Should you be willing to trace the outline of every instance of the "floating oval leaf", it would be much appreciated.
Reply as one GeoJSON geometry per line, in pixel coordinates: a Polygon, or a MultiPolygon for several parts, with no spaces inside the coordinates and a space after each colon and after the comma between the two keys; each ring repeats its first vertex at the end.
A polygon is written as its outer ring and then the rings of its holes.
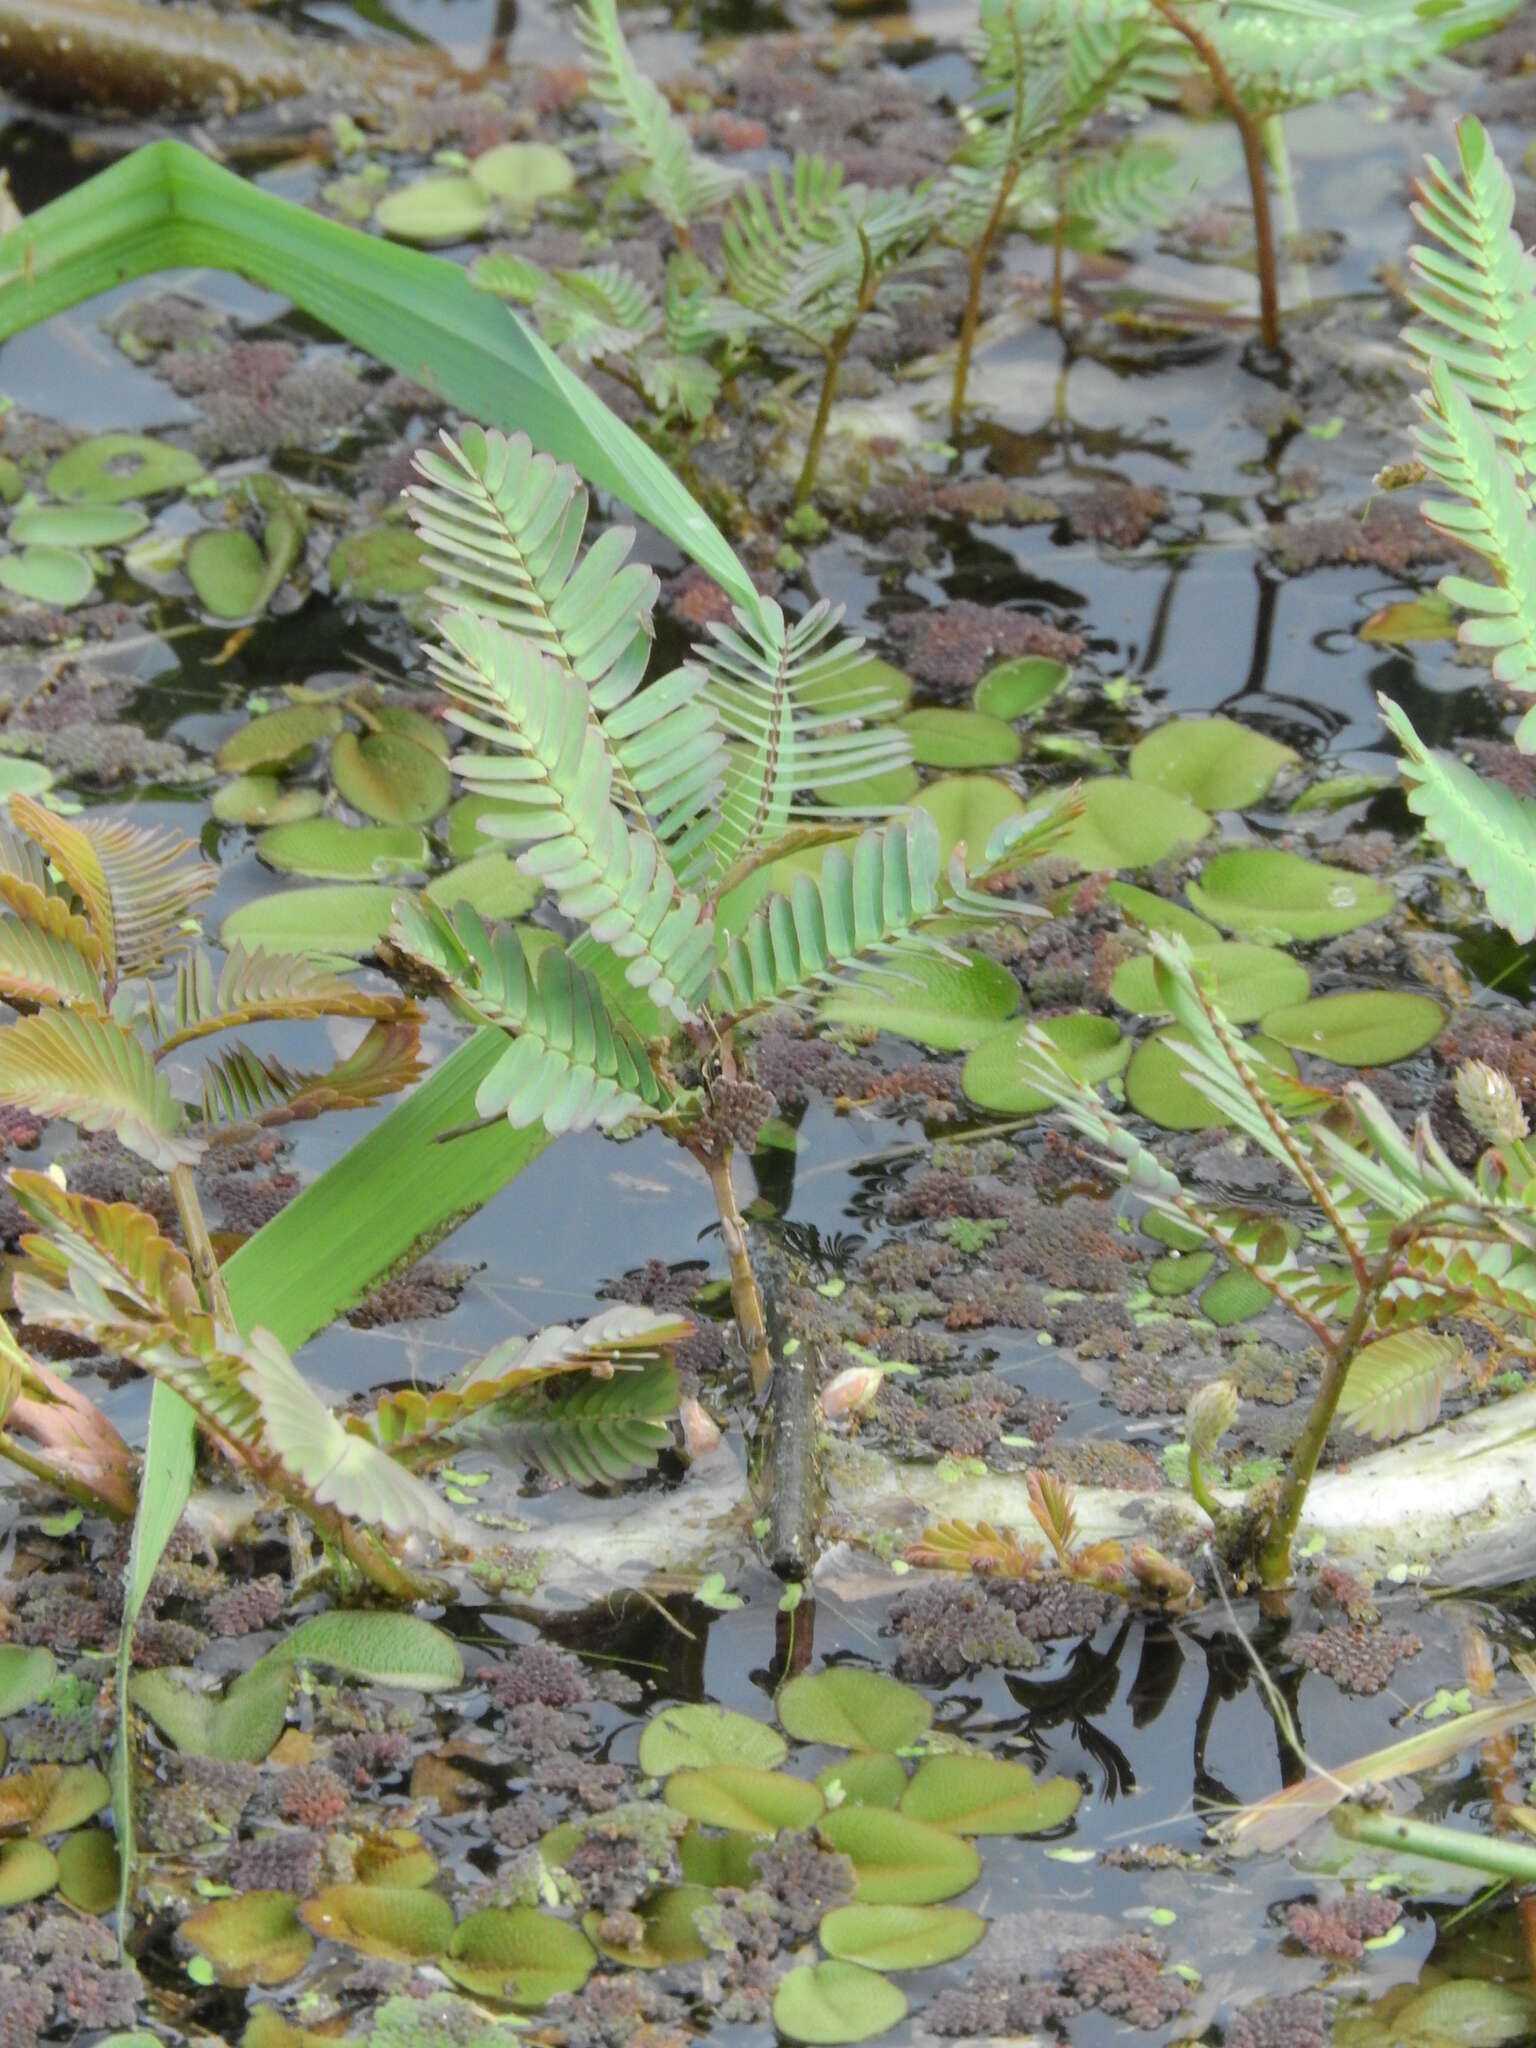
{"type": "Polygon", "coordinates": [[[444,820],[448,851],[452,859],[461,862],[504,844],[491,827],[495,817],[526,819],[529,807],[498,798],[477,794],[469,794],[454,800],[444,820]]]}
{"type": "Polygon", "coordinates": [[[1183,907],[1137,885],[1118,880],[1109,884],[1105,892],[1132,920],[1149,932],[1182,936],[1196,949],[1216,942],[1220,939],[1217,927],[1183,907]]]}
{"type": "Polygon", "coordinates": [[[901,1801],[900,1813],[957,1834],[1035,1834],[1059,1826],[1077,1810],[1082,1790],[1075,1780],[1060,1776],[1039,1782],[1024,1765],[983,1754],[959,1754],[927,1757],[919,1765],[901,1801]]]}
{"type": "Polygon", "coordinates": [[[973,701],[977,711],[1009,722],[1028,716],[1043,706],[1067,687],[1071,679],[1071,670],[1063,663],[1039,656],[1025,656],[1001,662],[986,672],[975,686],[973,701]]]}
{"type": "Polygon", "coordinates": [[[50,770],[42,762],[13,756],[0,758],[0,800],[18,793],[36,795],[51,787],[54,779],[50,770]]]}
{"type": "Polygon", "coordinates": [[[469,167],[469,176],[477,188],[495,200],[514,207],[529,207],[542,199],[570,191],[576,183],[575,169],[566,153],[555,145],[537,142],[510,142],[495,146],[475,157],[469,167]]]}
{"type": "Polygon", "coordinates": [[[354,828],[329,817],[275,826],[261,835],[254,848],[262,862],[280,872],[327,880],[355,880],[424,873],[431,859],[428,844],[420,828],[377,825],[354,828]]]}
{"type": "Polygon", "coordinates": [[[258,947],[268,952],[361,958],[375,950],[390,925],[397,889],[383,884],[331,885],[277,892],[240,906],[222,922],[219,942],[227,948],[239,939],[249,950],[258,947]]]}
{"type": "Polygon", "coordinates": [[[100,504],[114,504],[183,488],[203,475],[203,466],[195,456],[164,441],[134,433],[116,432],[95,436],[76,445],[53,463],[45,476],[47,489],[56,498],[71,501],[87,500],[100,504]]]}
{"type": "Polygon", "coordinates": [[[909,707],[914,688],[910,676],[890,663],[872,656],[838,667],[828,676],[810,680],[796,690],[795,699],[797,706],[821,719],[857,719],[865,723],[891,719],[909,707]]]}
{"type": "Polygon", "coordinates": [[[296,822],[316,816],[323,807],[323,795],[318,789],[307,787],[285,790],[275,777],[260,772],[238,776],[215,791],[211,801],[212,814],[220,823],[253,827],[274,826],[296,822]]]}
{"type": "Polygon", "coordinates": [[[288,1664],[301,1660],[325,1665],[348,1676],[383,1685],[426,1691],[455,1688],[464,1682],[463,1660],[455,1642],[441,1629],[411,1614],[378,1610],[330,1610],[301,1621],[268,1656],[270,1661],[288,1664]]]}
{"type": "Polygon", "coordinates": [[[438,1894],[419,1888],[356,1883],[331,1887],[304,1903],[300,1910],[304,1925],[315,1935],[336,1941],[368,1955],[404,1962],[430,1961],[439,1958],[454,1934],[453,1913],[447,1901],[438,1894]]]}
{"type": "MultiPolygon", "coordinates": [[[[1021,1072],[1024,1042],[1017,1027],[1005,1027],[986,1038],[967,1058],[960,1077],[965,1095],[980,1107],[1008,1115],[1033,1115],[1051,1107],[1051,1098],[1024,1080],[1021,1072]]],[[[1041,1020],[1038,1027],[1055,1048],[1064,1067],[1086,1085],[1092,1086],[1119,1073],[1131,1057],[1131,1046],[1112,1019],[1083,1011],[1041,1020]]]]}
{"type": "Polygon", "coordinates": [[[540,2007],[560,1992],[578,1990],[597,1961],[595,1949],[578,1927],[530,1907],[494,1908],[472,1914],[454,1931],[448,1954],[442,1958],[441,1968],[459,1984],[480,1995],[500,1998],[525,2010],[540,2007]]]}
{"type": "Polygon", "coordinates": [[[976,1849],[964,1839],[900,1813],[876,1807],[846,1805],[823,1816],[817,1830],[825,1845],[850,1857],[856,1869],[856,1903],[919,1905],[939,1902],[967,1889],[980,1875],[981,1861],[976,1849]]]}
{"type": "Polygon", "coordinates": [[[1018,1009],[1021,997],[1018,983],[1006,968],[978,953],[956,959],[921,952],[892,965],[866,968],[836,988],[820,1007],[822,1022],[845,1028],[883,1030],[934,1049],[956,1051],[975,1046],[1018,1009]]]}
{"type": "Polygon", "coordinates": [[[376,224],[389,236],[418,245],[452,244],[481,234],[490,221],[493,204],[471,177],[448,173],[428,176],[388,193],[373,210],[376,224]]]}
{"type": "Polygon", "coordinates": [[[260,768],[283,766],[297,759],[317,743],[342,731],[342,713],[338,704],[295,704],[261,715],[233,734],[221,745],[214,760],[221,771],[238,773],[260,768]]]}
{"type": "Polygon", "coordinates": [[[852,1754],[825,1768],[816,1778],[830,1807],[843,1804],[876,1806],[895,1809],[908,1782],[908,1773],[900,1758],[889,1752],[871,1751],[852,1754]]]}
{"type": "Polygon", "coordinates": [[[129,1688],[132,1701],[180,1751],[230,1762],[261,1763],[282,1734],[292,1682],[291,1672],[265,1658],[232,1681],[225,1694],[195,1690],[166,1669],[136,1673],[129,1688]]]}
{"type": "Polygon", "coordinates": [[[0,1719],[19,1713],[45,1697],[57,1678],[56,1664],[51,1651],[44,1647],[28,1647],[10,1643],[0,1645],[0,1719]]]}
{"type": "Polygon", "coordinates": [[[786,1732],[799,1741],[831,1745],[857,1751],[898,1750],[909,1746],[925,1735],[933,1720],[933,1706],[922,1694],[886,1674],[847,1664],[797,1676],[781,1687],[776,1703],[779,1719],[786,1732]]]}
{"type": "Polygon", "coordinates": [[[466,902],[487,921],[509,921],[525,916],[543,894],[541,882],[521,874],[513,858],[505,853],[489,852],[477,855],[433,879],[424,892],[433,901],[449,911],[466,902]]]}
{"type": "Polygon", "coordinates": [[[402,1888],[420,1887],[431,1883],[437,1874],[437,1858],[414,1829],[392,1827],[364,1836],[353,1857],[353,1871],[358,1882],[402,1888]]]}
{"type": "Polygon", "coordinates": [[[347,731],[338,735],[331,750],[331,773],[338,792],[353,807],[379,822],[390,824],[424,824],[444,812],[453,793],[450,772],[439,756],[400,734],[382,731],[360,737],[347,731]]]}
{"type": "MultiPolygon", "coordinates": [[[[67,1767],[40,1766],[28,1776],[46,1783],[46,1798],[27,1831],[34,1838],[63,1833],[78,1827],[109,1805],[111,1788],[104,1774],[92,1765],[81,1764],[67,1767]]],[[[5,1786],[14,1782],[7,1778],[5,1786]]]]}
{"type": "Polygon", "coordinates": [[[59,1878],[59,1864],[53,1853],[41,1841],[21,1840],[0,1843],[0,1909],[13,1907],[52,1891],[59,1878]]]}
{"type": "Polygon", "coordinates": [[[81,602],[91,591],[95,578],[91,562],[80,552],[53,546],[31,546],[0,556],[0,585],[18,597],[66,610],[81,602]]]}
{"type": "MultiPolygon", "coordinates": [[[[751,1859],[760,1851],[762,1845],[760,1836],[734,1831],[718,1834],[704,1834],[697,1824],[690,1824],[678,1845],[679,1866],[686,1883],[715,1890],[724,1887],[750,1891],[759,1881],[751,1859]]],[[[550,1861],[545,1849],[545,1862],[550,1861]]]]}
{"type": "Polygon", "coordinates": [[[273,581],[269,561],[257,539],[240,527],[198,534],[186,552],[184,569],[203,609],[217,619],[232,620],[251,617],[263,610],[281,579],[273,581]]]}
{"type": "Polygon", "coordinates": [[[956,845],[963,842],[973,856],[986,846],[994,830],[1003,822],[1025,815],[1026,805],[1016,792],[1005,783],[987,776],[950,776],[924,786],[914,800],[914,807],[928,811],[938,827],[942,851],[946,861],[956,845]]]}
{"type": "Polygon", "coordinates": [[[1010,765],[1022,756],[1022,740],[1009,723],[978,711],[944,707],[923,707],[904,716],[899,723],[911,742],[913,760],[920,765],[951,769],[968,769],[1010,765]]]}
{"type": "Polygon", "coordinates": [[[835,1960],[791,1969],[780,1982],[774,1994],[772,2016],[777,2032],[788,2040],[811,2044],[857,2043],[877,2037],[902,2021],[909,2011],[905,1993],[878,1974],[855,1963],[835,1960]]]}
{"type": "Polygon", "coordinates": [[[960,1957],[975,1946],[986,1930],[986,1919],[969,1909],[939,1906],[857,1905],[835,1908],[822,1917],[817,1936],[828,1955],[883,1972],[931,1967],[960,1957]]]}
{"type": "Polygon", "coordinates": [[[58,1851],[58,1880],[61,1896],[77,1910],[90,1915],[98,1915],[113,1909],[117,1903],[120,1873],[116,1839],[102,1828],[81,1829],[66,1836],[58,1851]]]}
{"type": "Polygon", "coordinates": [[[1266,797],[1282,767],[1299,759],[1294,750],[1222,716],[1202,718],[1179,717],[1143,737],[1131,751],[1128,764],[1131,778],[1186,798],[1206,811],[1238,810],[1266,797]]]}
{"type": "Polygon", "coordinates": [[[1367,877],[1273,848],[1247,848],[1216,856],[1186,888],[1194,908],[1226,928],[1249,936],[1306,941],[1336,936],[1388,914],[1396,901],[1390,888],[1367,877]]]}
{"type": "Polygon", "coordinates": [[[1208,1129],[1221,1125],[1223,1120],[1207,1098],[1185,1077],[1184,1064],[1168,1039],[1178,1040],[1177,1031],[1144,1039],[1136,1048],[1124,1075],[1125,1099],[1136,1112],[1165,1129],[1180,1131],[1208,1129]]]}
{"type": "Polygon", "coordinates": [[[645,1931],[638,1945],[621,1949],[602,1939],[601,1929],[607,1916],[598,1908],[584,1916],[583,1929],[601,1955],[630,1968],[653,1969],[702,1959],[709,1949],[699,1932],[696,1917],[700,1908],[711,1904],[714,1893],[705,1886],[694,1884],[667,1888],[651,1896],[636,1911],[645,1931]]]}
{"type": "Polygon", "coordinates": [[[279,1984],[298,1974],[313,1953],[313,1937],[298,1918],[296,1896],[286,1891],[258,1890],[215,1901],[182,1919],[177,1930],[178,1939],[212,1964],[219,1982],[232,1987],[279,1984]]]}
{"type": "Polygon", "coordinates": [[[788,1748],[778,1731],[770,1725],[729,1709],[711,1704],[674,1704],[660,1710],[648,1723],[640,1739],[638,1758],[641,1771],[658,1779],[680,1769],[700,1768],[717,1763],[735,1763],[770,1769],[783,1762],[788,1748]]]}
{"type": "Polygon", "coordinates": [[[916,766],[905,764],[880,773],[817,786],[817,796],[828,805],[864,808],[877,812],[893,810],[907,804],[922,786],[916,766]]]}
{"type": "Polygon", "coordinates": [[[1166,793],[1149,784],[1134,784],[1122,777],[1103,777],[1082,785],[1083,813],[1069,824],[1055,850],[1091,871],[1141,868],[1154,865],[1180,848],[1195,843],[1211,830],[1211,819],[1184,798],[1166,793]]]}
{"type": "Polygon", "coordinates": [[[10,522],[8,537],[15,546],[38,545],[67,548],[90,548],[120,544],[137,537],[149,524],[147,516],[137,505],[84,504],[68,506],[34,506],[18,511],[10,522]]]}
{"type": "MultiPolygon", "coordinates": [[[[1223,942],[1192,950],[1192,962],[1196,977],[1231,1023],[1255,1022],[1277,1006],[1303,1003],[1310,988],[1310,976],[1303,965],[1278,949],[1241,941],[1223,942]]],[[[1115,1002],[1136,1015],[1152,1016],[1169,1014],[1157,986],[1151,956],[1139,955],[1122,963],[1114,975],[1110,990],[1115,1002]]]]}
{"type": "Polygon", "coordinates": [[[1216,1262],[1215,1252],[1199,1251],[1172,1252],[1153,1262],[1146,1270],[1147,1286],[1152,1293],[1161,1298],[1179,1298],[1192,1293],[1211,1272],[1216,1262]]]}
{"type": "Polygon", "coordinates": [[[1350,1067],[1384,1066],[1408,1057],[1434,1041],[1445,1025],[1445,1010],[1430,996],[1406,991],[1371,990],[1338,992],[1268,1012],[1263,1019],[1265,1033],[1292,1049],[1350,1067]]]}
{"type": "Polygon", "coordinates": [[[378,704],[371,707],[369,715],[380,729],[408,740],[447,761],[453,750],[452,741],[443,723],[410,706],[390,704],[378,704]]]}
{"type": "Polygon", "coordinates": [[[425,563],[420,543],[410,526],[388,522],[345,537],[334,546],[327,564],[331,583],[340,595],[366,603],[422,596],[436,579],[425,563]]]}
{"type": "Polygon", "coordinates": [[[823,1812],[824,1800],[818,1787],[779,1771],[734,1765],[714,1765],[675,1772],[667,1781],[663,1794],[667,1806],[705,1825],[760,1835],[771,1835],[786,1827],[801,1828],[812,1824],[823,1812]]]}
{"type": "Polygon", "coordinates": [[[1273,1305],[1273,1297],[1254,1276],[1234,1267],[1220,1274],[1205,1291],[1200,1300],[1201,1312],[1217,1327],[1233,1327],[1254,1317],[1273,1305]]]}

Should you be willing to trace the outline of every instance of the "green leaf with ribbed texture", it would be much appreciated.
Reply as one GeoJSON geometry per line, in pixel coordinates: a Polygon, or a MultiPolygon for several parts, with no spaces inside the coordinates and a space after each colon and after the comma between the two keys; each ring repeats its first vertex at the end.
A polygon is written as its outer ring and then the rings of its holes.
{"type": "Polygon", "coordinates": [[[711,992],[716,1010],[742,1014],[831,979],[854,963],[890,953],[913,939],[918,922],[941,909],[939,843],[936,829],[927,815],[913,812],[907,821],[864,832],[848,851],[838,844],[827,847],[818,877],[796,874],[788,895],[773,894],[726,948],[711,992]]]}
{"type": "Polygon", "coordinates": [[[390,939],[395,949],[444,986],[464,1010],[510,1034],[512,1041],[477,1090],[476,1111],[483,1118],[505,1115],[515,1129],[539,1123],[552,1135],[593,1125],[605,1130],[632,1118],[656,1114],[665,1098],[643,1044],[624,1020],[611,1012],[599,984],[558,945],[547,946],[531,966],[516,927],[490,928],[465,904],[450,915],[425,900],[402,899],[397,905],[390,939]]]}
{"type": "Polygon", "coordinates": [[[672,1439],[668,1423],[676,1410],[680,1386],[675,1368],[655,1361],[636,1371],[618,1371],[609,1379],[555,1380],[509,1396],[468,1419],[461,1432],[469,1440],[486,1442],[504,1454],[526,1460],[556,1480],[581,1486],[613,1485],[651,1468],[672,1439]]]}
{"type": "Polygon", "coordinates": [[[302,310],[389,366],[419,379],[463,414],[510,429],[537,420],[540,440],[557,458],[572,462],[592,486],[613,493],[689,554],[742,605],[755,614],[760,602],[750,578],[724,539],[663,462],[496,299],[477,291],[459,266],[325,220],[226,171],[186,144],[162,141],[143,149],[31,214],[0,241],[0,341],[86,299],[156,269],[230,268],[282,293],[302,310]]]}
{"type": "Polygon", "coordinates": [[[713,932],[697,895],[683,891],[660,843],[647,827],[631,827],[615,801],[614,758],[594,717],[586,687],[536,644],[462,610],[441,620],[444,644],[430,651],[438,681],[455,701],[454,723],[506,751],[457,755],[454,763],[471,791],[489,795],[514,794],[532,800],[527,812],[487,816],[481,823],[497,837],[514,838],[524,846],[518,866],[551,890],[563,911],[624,962],[627,980],[681,1020],[690,1015],[713,955],[713,932]]]}
{"type": "Polygon", "coordinates": [[[138,1040],[110,1018],[80,1010],[55,1009],[23,1017],[0,1033],[0,1100],[43,1117],[63,1117],[89,1132],[112,1131],[127,1148],[163,1171],[196,1161],[203,1147],[187,1133],[184,1114],[138,1040]]]}
{"type": "Polygon", "coordinates": [[[0,916],[0,994],[6,1001],[51,1006],[76,1006],[99,1011],[103,1006],[103,995],[93,963],[65,938],[16,916],[0,916]]]}
{"type": "Polygon", "coordinates": [[[589,85],[593,95],[613,118],[619,145],[640,165],[644,198],[675,228],[685,228],[701,214],[722,202],[741,182],[735,171],[696,152],[686,127],[674,113],[660,89],[640,69],[629,50],[621,27],[617,0],[580,0],[574,25],[587,62],[589,85]]]}
{"type": "Polygon", "coordinates": [[[1522,944],[1536,937],[1536,805],[1461,763],[1454,756],[1432,751],[1419,738],[1403,710],[1379,698],[1383,719],[1406,751],[1402,769],[1410,807],[1424,822],[1426,830],[1482,892],[1489,915],[1522,944]]]}
{"type": "Polygon", "coordinates": [[[1461,1339],[1418,1329],[1392,1332],[1364,1347],[1351,1362],[1337,1409],[1339,1422],[1379,1443],[1429,1428],[1437,1419],[1446,1386],[1467,1362],[1461,1339]]]}

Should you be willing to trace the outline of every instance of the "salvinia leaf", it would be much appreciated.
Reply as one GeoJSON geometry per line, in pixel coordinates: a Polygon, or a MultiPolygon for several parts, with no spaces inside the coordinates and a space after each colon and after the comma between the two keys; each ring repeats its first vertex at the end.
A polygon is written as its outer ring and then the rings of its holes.
{"type": "Polygon", "coordinates": [[[598,981],[557,945],[547,946],[531,967],[516,927],[491,928],[466,904],[450,915],[425,899],[402,899],[397,905],[390,944],[419,970],[441,984],[471,1016],[509,1032],[513,1042],[479,1084],[476,1112],[485,1119],[504,1114],[515,1129],[541,1123],[551,1134],[594,1126],[606,1130],[631,1119],[655,1115],[665,1098],[645,1048],[631,1028],[610,1010],[598,981]]]}
{"type": "Polygon", "coordinates": [[[82,1010],[54,1009],[23,1017],[0,1033],[0,1100],[45,1117],[64,1117],[88,1132],[111,1130],[127,1148],[163,1171],[195,1161],[202,1148],[186,1131],[184,1115],[138,1039],[110,1018],[82,1010]]]}

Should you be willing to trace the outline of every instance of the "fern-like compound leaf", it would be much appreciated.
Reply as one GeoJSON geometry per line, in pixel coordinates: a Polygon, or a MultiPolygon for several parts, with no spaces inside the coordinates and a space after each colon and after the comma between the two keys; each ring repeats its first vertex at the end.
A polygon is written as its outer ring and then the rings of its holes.
{"type": "Polygon", "coordinates": [[[521,809],[484,820],[494,835],[521,842],[520,870],[543,881],[566,915],[588,927],[593,938],[624,961],[627,980],[681,1020],[689,1017],[713,956],[713,931],[697,895],[682,889],[663,845],[647,826],[629,824],[614,800],[614,760],[583,685],[530,642],[461,611],[442,620],[444,644],[432,651],[433,670],[458,707],[450,715],[463,730],[509,751],[458,755],[453,763],[473,792],[517,798],[521,809]]]}
{"type": "Polygon", "coordinates": [[[510,1395],[465,1418],[460,1433],[468,1439],[490,1441],[507,1454],[523,1459],[559,1482],[583,1486],[613,1486],[651,1467],[672,1439],[668,1420],[675,1414],[680,1391],[676,1368],[658,1359],[633,1370],[616,1371],[611,1378],[562,1376],[510,1395]]]}
{"type": "Polygon", "coordinates": [[[456,1521],[446,1503],[425,1482],[399,1464],[369,1438],[349,1431],[300,1374],[286,1350],[269,1331],[255,1330],[243,1346],[244,1377],[259,1409],[263,1448],[277,1460],[299,1496],[400,1537],[427,1532],[446,1544],[456,1540],[456,1521]]]}
{"type": "Polygon", "coordinates": [[[235,942],[217,973],[208,955],[197,949],[177,964],[169,1013],[150,1012],[158,1059],[187,1042],[254,1023],[330,1016],[409,1021],[417,1012],[394,991],[370,991],[300,956],[269,953],[235,942]]]}
{"type": "Polygon", "coordinates": [[[0,1100],[45,1117],[63,1117],[89,1132],[112,1130],[127,1148],[163,1171],[195,1161],[203,1148],[186,1133],[184,1114],[138,1040],[113,1019],[78,1009],[51,1009],[22,1018],[0,1033],[0,1100]]]}
{"type": "Polygon", "coordinates": [[[311,1119],[331,1111],[368,1107],[422,1078],[419,1024],[414,1018],[374,1023],[354,1052],[323,1073],[294,1072],[274,1057],[259,1055],[240,1041],[220,1054],[205,1068],[202,1113],[204,1123],[272,1127],[311,1119]]]}
{"type": "Polygon", "coordinates": [[[1460,1339],[1420,1329],[1389,1333],[1364,1347],[1351,1363],[1337,1409],[1338,1418],[1345,1426],[1380,1443],[1425,1430],[1436,1421],[1447,1384],[1465,1364],[1465,1351],[1460,1339]]]}
{"type": "Polygon", "coordinates": [[[99,971],[102,960],[102,948],[89,919],[75,908],[75,898],[67,885],[54,879],[42,849],[5,823],[0,821],[0,901],[40,932],[65,943],[99,971]]]}
{"type": "Polygon", "coordinates": [[[660,89],[641,72],[624,38],[616,0],[580,0],[575,25],[586,58],[591,91],[613,118],[620,147],[641,166],[644,196],[674,228],[681,229],[728,198],[739,182],[737,173],[698,154],[684,125],[672,111],[660,89]]]}
{"type": "Polygon", "coordinates": [[[597,981],[556,945],[548,946],[531,966],[514,925],[490,930],[474,910],[463,904],[450,915],[424,899],[403,899],[397,906],[390,941],[416,968],[447,989],[472,1017],[507,1031],[513,1041],[482,1082],[476,1098],[477,1114],[488,1119],[503,1114],[516,1129],[540,1123],[552,1134],[595,1126],[601,1130],[657,1114],[665,1098],[646,1051],[629,1027],[611,1012],[597,981]]]}
{"type": "Polygon", "coordinates": [[[184,942],[180,928],[190,912],[216,886],[217,870],[199,858],[195,844],[167,828],[137,826],[123,819],[88,817],[67,821],[23,794],[11,798],[12,820],[47,856],[80,900],[112,979],[149,972],[184,942]]]}
{"type": "Polygon", "coordinates": [[[104,1005],[95,965],[69,939],[25,918],[5,914],[0,917],[0,997],[13,1004],[81,1007],[99,1011],[104,1005]]]}
{"type": "Polygon", "coordinates": [[[788,895],[773,894],[725,948],[711,994],[715,1010],[738,1015],[823,984],[857,963],[890,955],[915,939],[918,925],[941,909],[941,857],[937,829],[926,813],[913,811],[905,821],[863,832],[849,850],[834,844],[825,851],[819,876],[797,873],[788,895]]]}
{"type": "Polygon", "coordinates": [[[1453,757],[1427,748],[1400,707],[1379,699],[1384,720],[1404,748],[1403,774],[1410,808],[1423,820],[1427,831],[1480,890],[1490,915],[1522,945],[1536,937],[1536,804],[1487,779],[1453,757]]]}

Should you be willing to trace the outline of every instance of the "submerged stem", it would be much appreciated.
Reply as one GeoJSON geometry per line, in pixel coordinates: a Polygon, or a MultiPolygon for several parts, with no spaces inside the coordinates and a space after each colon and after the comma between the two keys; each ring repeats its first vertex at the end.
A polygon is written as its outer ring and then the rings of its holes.
{"type": "Polygon", "coordinates": [[[1333,1825],[1339,1834],[1368,1846],[1447,1862],[1525,1884],[1536,1882],[1536,1845],[1424,1822],[1400,1815],[1372,1812],[1358,1804],[1346,1803],[1333,1812],[1333,1825]]]}
{"type": "Polygon", "coordinates": [[[727,1146],[718,1152],[694,1151],[707,1173],[716,1202],[729,1269],[732,1304],[740,1338],[748,1360],[754,1394],[763,1394],[773,1375],[773,1361],[769,1347],[762,1299],[749,1254],[745,1221],[737,1203],[732,1176],[732,1149],[727,1146]]]}
{"type": "Polygon", "coordinates": [[[1281,334],[1275,246],[1266,169],[1263,120],[1246,105],[1212,39],[1184,17],[1172,0],[1151,0],[1168,24],[1191,45],[1200,59],[1220,100],[1238,130],[1250,189],[1260,304],[1260,334],[1266,348],[1279,349],[1281,334]]]}

